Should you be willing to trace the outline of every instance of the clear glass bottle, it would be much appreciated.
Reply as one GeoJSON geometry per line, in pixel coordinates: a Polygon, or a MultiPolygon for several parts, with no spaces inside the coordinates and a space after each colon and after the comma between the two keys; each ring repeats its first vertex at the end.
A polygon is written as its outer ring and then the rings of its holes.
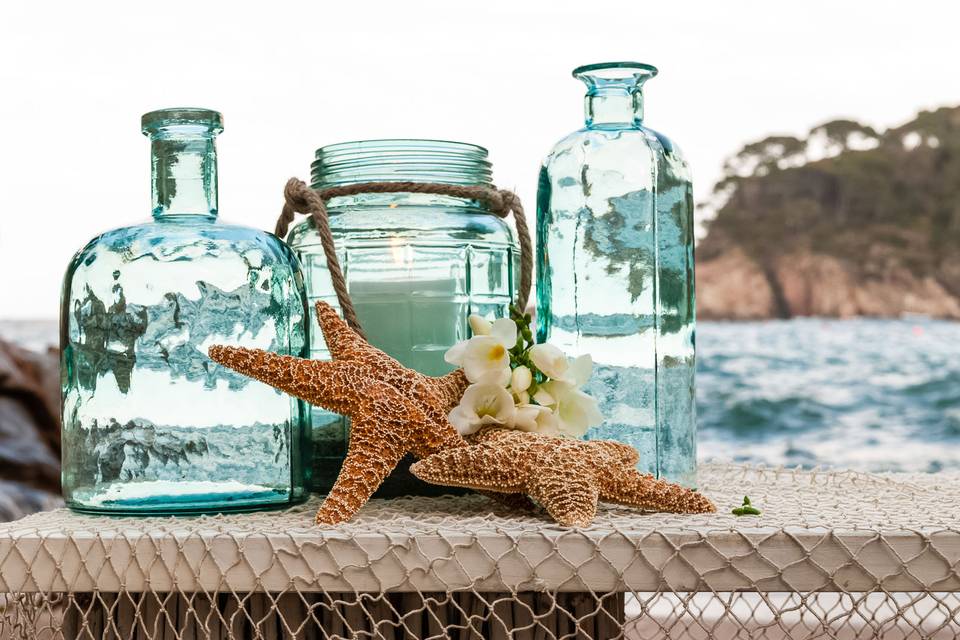
{"type": "MultiPolygon", "coordinates": [[[[506,315],[516,286],[515,278],[518,249],[509,226],[479,202],[431,194],[394,193],[360,195],[335,198],[328,203],[330,224],[338,255],[359,320],[368,339],[403,364],[428,375],[442,375],[454,368],[444,361],[444,354],[453,344],[468,337],[468,314],[480,314],[491,318],[506,315]]],[[[312,186],[316,189],[367,181],[412,181],[464,185],[491,185],[491,168],[485,148],[463,143],[425,140],[372,140],[329,145],[317,150],[312,169],[312,186]]],[[[324,492],[332,486],[347,451],[347,424],[341,417],[314,407],[313,420],[315,439],[314,490],[324,492]]],[[[305,220],[289,231],[288,242],[304,265],[309,301],[323,300],[339,309],[319,237],[311,220],[305,220]]],[[[425,484],[407,473],[408,459],[384,483],[377,495],[449,493],[449,489],[425,484]]],[[[330,359],[321,335],[315,331],[311,337],[311,358],[330,359]]]]}
{"type": "Polygon", "coordinates": [[[643,84],[658,72],[654,66],[620,61],[579,67],[572,74],[586,84],[586,126],[558,142],[546,159],[540,173],[537,209],[538,339],[551,341],[572,356],[590,352],[597,366],[586,391],[597,398],[606,421],[587,433],[587,438],[620,440],[640,450],[640,469],[692,486],[695,482],[696,439],[694,389],[695,351],[693,198],[689,168],[675,144],[643,123],[643,84]]]}
{"type": "Polygon", "coordinates": [[[293,253],[277,237],[261,231],[223,224],[217,221],[217,164],[214,138],[222,129],[220,113],[201,109],[168,109],[144,114],[141,128],[151,141],[153,221],[113,230],[95,238],[75,255],[66,271],[61,300],[63,459],[63,489],[67,505],[81,511],[135,514],[210,512],[283,506],[307,497],[305,459],[310,442],[305,404],[210,361],[206,351],[213,343],[257,347],[288,354],[306,355],[306,301],[301,270],[293,253]]]}

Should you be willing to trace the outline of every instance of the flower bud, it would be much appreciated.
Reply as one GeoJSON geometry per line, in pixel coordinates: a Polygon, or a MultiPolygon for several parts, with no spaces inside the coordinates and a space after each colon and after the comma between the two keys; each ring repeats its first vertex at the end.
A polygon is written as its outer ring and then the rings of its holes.
{"type": "Polygon", "coordinates": [[[518,393],[526,391],[530,386],[532,382],[532,373],[528,367],[521,365],[514,369],[512,373],[510,386],[514,393],[518,393]]]}

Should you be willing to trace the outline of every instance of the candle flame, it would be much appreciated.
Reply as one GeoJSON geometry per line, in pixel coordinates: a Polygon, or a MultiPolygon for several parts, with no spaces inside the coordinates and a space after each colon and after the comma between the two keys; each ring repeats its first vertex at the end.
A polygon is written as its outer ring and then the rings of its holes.
{"type": "Polygon", "coordinates": [[[398,237],[392,237],[390,241],[390,250],[394,263],[399,266],[408,266],[412,261],[412,248],[398,237]]]}

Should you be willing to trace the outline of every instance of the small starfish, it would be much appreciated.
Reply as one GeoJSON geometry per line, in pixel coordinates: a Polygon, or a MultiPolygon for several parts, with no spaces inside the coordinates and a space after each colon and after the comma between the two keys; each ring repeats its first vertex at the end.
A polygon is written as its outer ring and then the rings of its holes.
{"type": "Polygon", "coordinates": [[[507,429],[487,428],[469,437],[470,446],[437,453],[412,465],[410,470],[420,479],[434,484],[530,495],[560,524],[566,526],[587,526],[594,520],[598,499],[645,510],[679,513],[713,513],[716,507],[702,494],[637,471],[638,453],[632,447],[612,441],[581,441],[507,429]]]}
{"type": "MultiPolygon", "coordinates": [[[[311,403],[351,418],[347,456],[336,482],[317,513],[318,524],[336,524],[350,519],[367,501],[407,452],[421,458],[442,450],[467,446],[467,442],[448,421],[447,414],[459,402],[468,383],[461,369],[441,377],[430,377],[404,367],[394,359],[369,344],[347,325],[327,303],[317,301],[316,314],[333,361],[308,360],[254,349],[214,346],[208,350],[212,360],[311,403]]],[[[507,496],[501,497],[513,506],[523,506],[507,496]]]]}

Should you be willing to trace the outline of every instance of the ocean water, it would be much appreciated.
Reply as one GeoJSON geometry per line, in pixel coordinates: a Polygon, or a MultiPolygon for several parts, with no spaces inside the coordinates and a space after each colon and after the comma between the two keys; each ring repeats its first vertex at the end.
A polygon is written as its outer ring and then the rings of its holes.
{"type": "MultiPolygon", "coordinates": [[[[805,319],[743,323],[700,322],[697,327],[697,373],[698,457],[775,465],[826,466],[878,471],[931,471],[960,468],[960,323],[913,318],[901,320],[839,320],[805,319]]],[[[17,340],[37,350],[56,341],[56,324],[50,321],[0,322],[0,338],[17,340]]]]}
{"type": "Polygon", "coordinates": [[[960,468],[960,323],[919,319],[889,320],[844,320],[796,319],[750,323],[700,323],[697,338],[698,353],[697,394],[700,459],[716,458],[759,463],[810,466],[824,465],[879,471],[934,471],[960,468]]]}

